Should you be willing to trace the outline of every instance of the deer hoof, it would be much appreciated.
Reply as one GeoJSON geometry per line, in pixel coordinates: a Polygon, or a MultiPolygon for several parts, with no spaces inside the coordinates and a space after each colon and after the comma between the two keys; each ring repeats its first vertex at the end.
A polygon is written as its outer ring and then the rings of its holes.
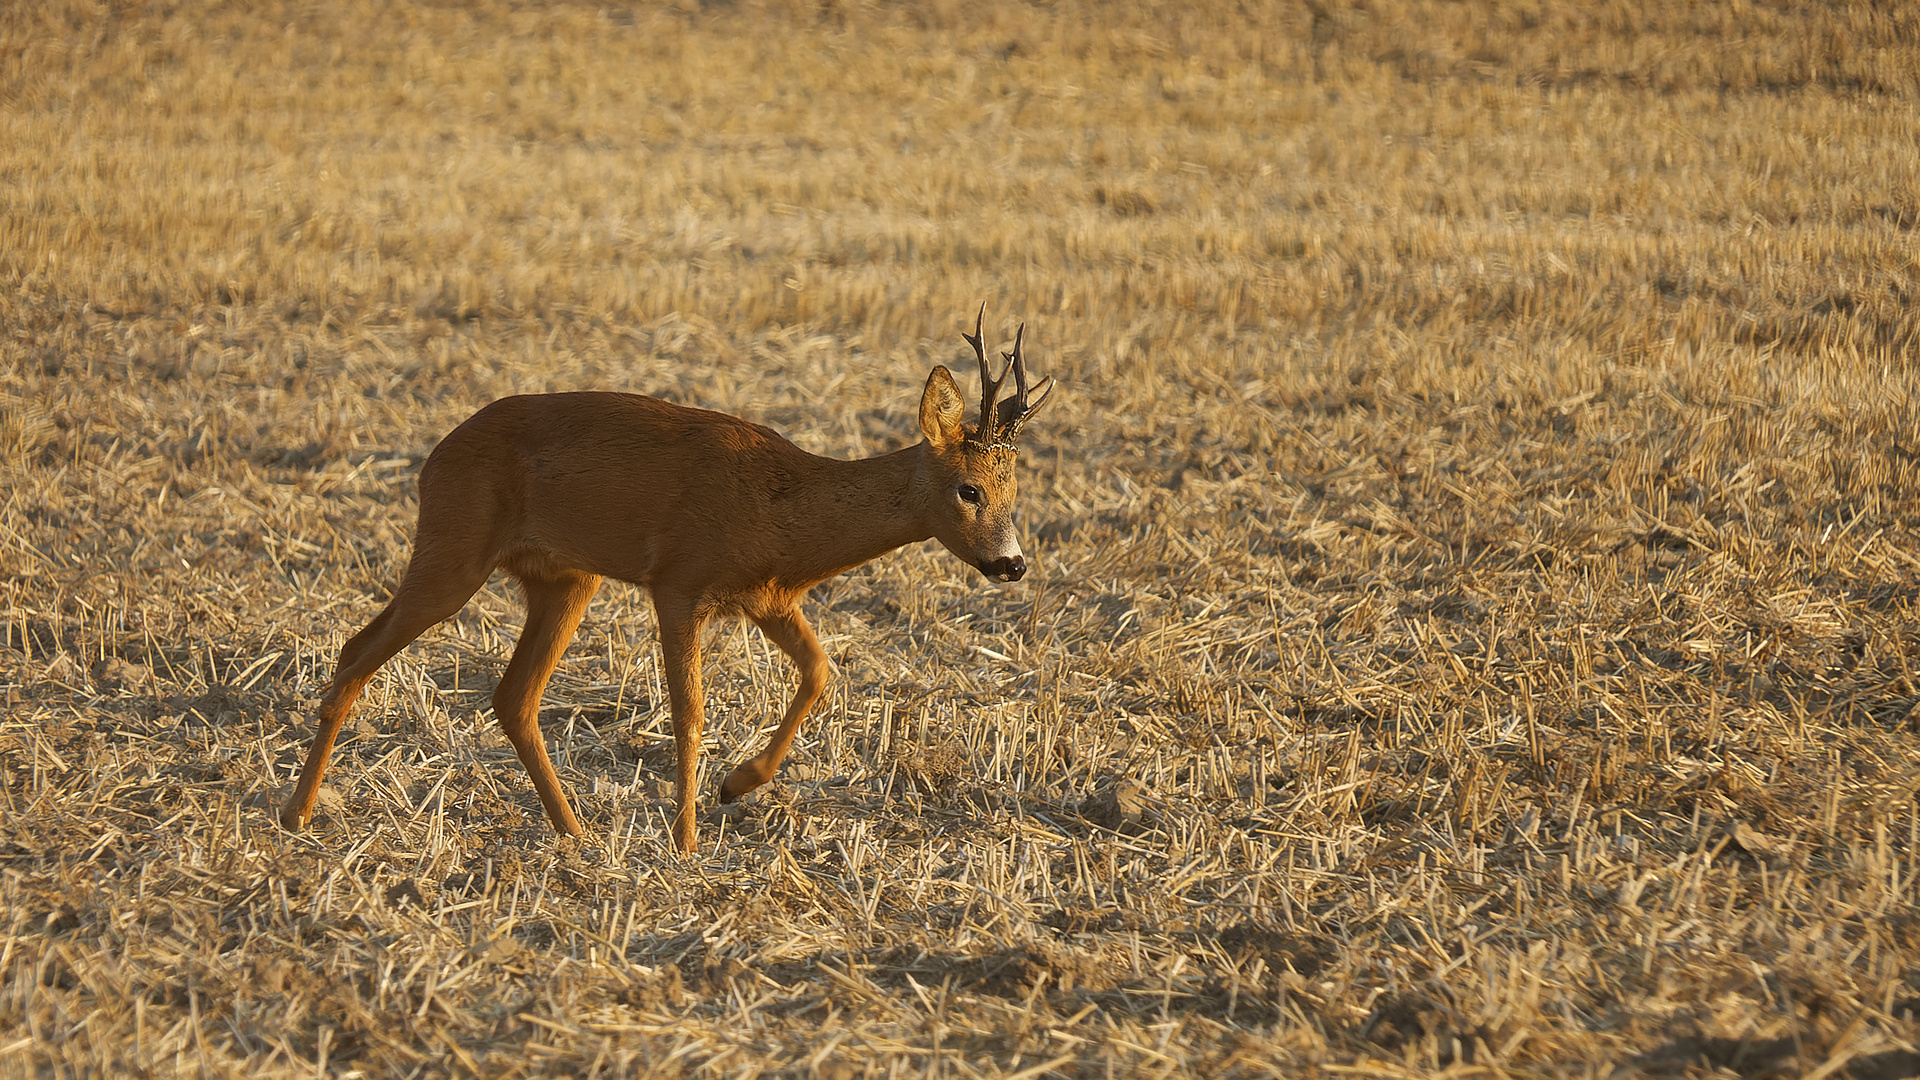
{"type": "Polygon", "coordinates": [[[693,826],[689,822],[683,830],[677,821],[673,830],[673,846],[680,853],[686,855],[694,855],[697,851],[697,841],[693,826]]]}
{"type": "Polygon", "coordinates": [[[763,771],[750,762],[731,771],[721,785],[720,798],[721,803],[731,803],[765,784],[772,779],[772,770],[763,771]]]}
{"type": "Polygon", "coordinates": [[[344,799],[333,789],[323,785],[316,789],[311,801],[303,807],[297,795],[292,795],[283,803],[278,819],[283,828],[291,832],[300,832],[305,830],[309,824],[316,808],[322,810],[338,819],[345,809],[344,799]]]}

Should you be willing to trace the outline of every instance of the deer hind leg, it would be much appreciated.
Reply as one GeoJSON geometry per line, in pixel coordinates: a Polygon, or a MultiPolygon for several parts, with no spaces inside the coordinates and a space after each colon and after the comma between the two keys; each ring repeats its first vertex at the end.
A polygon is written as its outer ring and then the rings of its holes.
{"type": "Polygon", "coordinates": [[[519,559],[507,568],[522,580],[528,608],[526,623],[511,659],[492,697],[495,716],[531,778],[553,828],[562,835],[579,835],[582,830],[546,750],[538,723],[539,701],[547,683],[602,579],[598,576],[556,566],[546,560],[519,559]]]}
{"type": "Polygon", "coordinates": [[[830,670],[826,657],[810,627],[798,609],[794,608],[768,616],[756,616],[754,620],[764,633],[792,659],[799,671],[799,686],[779,726],[761,753],[741,764],[728,775],[721,788],[721,801],[730,802],[771,780],[788,753],[801,723],[826,687],[830,670]]]}
{"type": "Polygon", "coordinates": [[[656,612],[676,748],[676,793],[679,807],[671,829],[674,845],[679,851],[691,854],[697,847],[695,824],[698,764],[704,723],[704,698],[700,636],[705,620],[693,604],[664,603],[656,595],[656,612]]]}
{"type": "Polygon", "coordinates": [[[341,648],[335,675],[322,699],[316,732],[294,791],[282,808],[278,820],[290,831],[299,831],[310,820],[334,742],[353,705],[380,666],[430,627],[457,612],[486,580],[491,568],[482,558],[439,558],[433,550],[418,547],[391,602],[374,620],[341,648]]]}

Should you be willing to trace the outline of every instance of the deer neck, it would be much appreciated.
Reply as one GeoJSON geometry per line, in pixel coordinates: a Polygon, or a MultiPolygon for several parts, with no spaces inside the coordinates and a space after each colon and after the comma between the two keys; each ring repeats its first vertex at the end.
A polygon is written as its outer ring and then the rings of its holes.
{"type": "Polygon", "coordinates": [[[821,467],[796,508],[810,535],[790,549],[797,562],[793,579],[804,587],[855,567],[896,548],[931,538],[933,529],[925,523],[917,494],[920,447],[916,445],[876,457],[857,460],[818,459],[821,467]]]}

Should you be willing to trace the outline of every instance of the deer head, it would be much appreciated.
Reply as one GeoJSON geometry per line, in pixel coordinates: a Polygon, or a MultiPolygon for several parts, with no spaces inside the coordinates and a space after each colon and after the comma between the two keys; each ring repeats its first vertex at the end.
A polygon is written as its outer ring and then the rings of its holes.
{"type": "Polygon", "coordinates": [[[919,474],[922,510],[933,533],[948,550],[996,581],[1014,581],[1024,576],[1026,566],[1011,519],[1017,488],[1014,470],[1017,435],[1027,421],[1049,398],[1055,383],[1051,376],[1038,385],[1039,397],[1031,400],[1022,351],[1024,324],[1017,333],[1012,352],[1003,354],[1005,363],[998,378],[992,376],[983,341],[984,303],[973,334],[961,335],[975,350],[983,386],[979,425],[970,431],[963,424],[963,401],[952,374],[942,365],[931,372],[920,404],[920,426],[925,437],[919,474]],[[1015,380],[1014,395],[1003,401],[996,401],[1010,372],[1015,380]]]}

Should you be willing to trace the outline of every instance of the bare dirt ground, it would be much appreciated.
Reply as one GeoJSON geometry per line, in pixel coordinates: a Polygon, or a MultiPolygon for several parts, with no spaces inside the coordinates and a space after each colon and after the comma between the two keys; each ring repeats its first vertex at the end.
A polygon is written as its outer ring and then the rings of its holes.
{"type": "MultiPolygon", "coordinates": [[[[1918,657],[1920,13],[1866,4],[1187,3],[742,3],[699,6],[17,4],[0,23],[0,1075],[155,1076],[1905,1076],[1920,1070],[1918,657]],[[668,850],[667,717],[645,597],[605,587],[547,695],[544,726],[591,836],[557,843],[487,706],[521,616],[503,580],[392,663],[357,711],[312,831],[292,836],[273,823],[340,643],[376,613],[405,564],[417,468],[440,434],[507,392],[617,387],[747,416],[837,457],[904,446],[929,366],[972,363],[957,335],[984,298],[996,341],[1025,321],[1034,368],[1065,385],[1024,438],[1025,582],[991,587],[932,544],[898,552],[819,588],[807,606],[839,673],[779,782],[703,826],[698,858],[668,850]]],[[[759,744],[793,678],[758,632],[726,626],[710,642],[710,778],[759,744]]]]}

